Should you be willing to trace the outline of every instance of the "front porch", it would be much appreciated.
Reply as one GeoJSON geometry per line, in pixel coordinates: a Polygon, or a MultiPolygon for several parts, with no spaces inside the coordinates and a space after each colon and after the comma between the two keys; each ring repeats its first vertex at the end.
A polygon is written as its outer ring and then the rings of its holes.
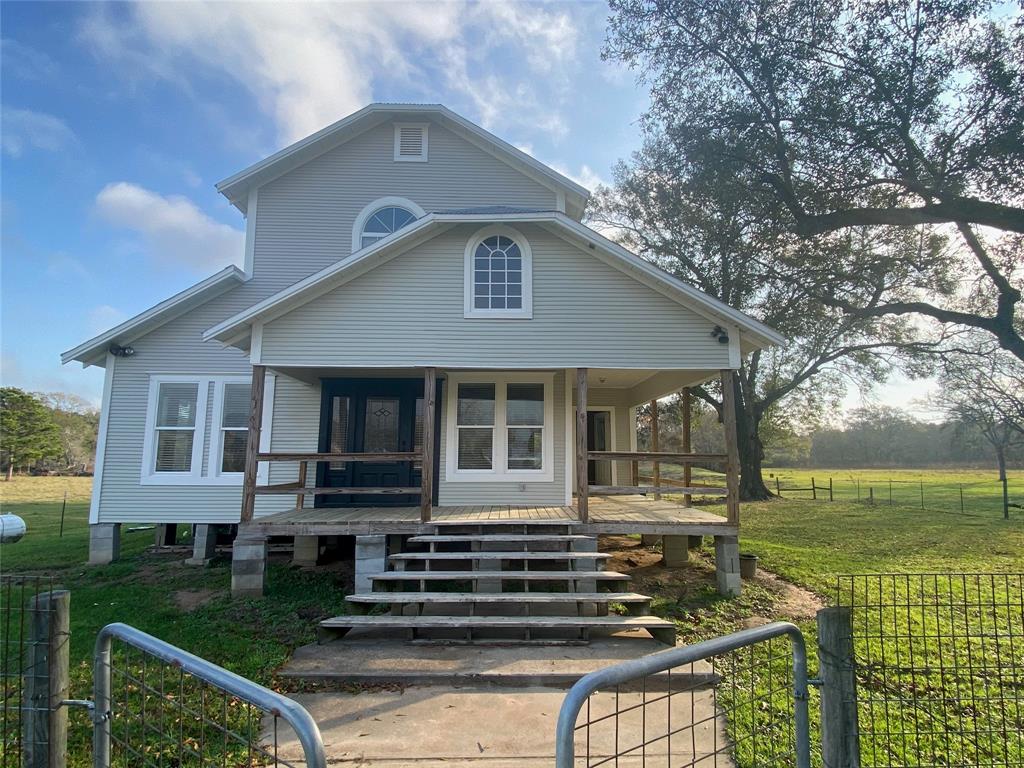
{"type": "MultiPolygon", "coordinates": [[[[683,506],[671,499],[636,494],[610,497],[592,497],[589,501],[589,516],[587,522],[581,522],[577,505],[543,506],[483,505],[477,506],[437,506],[432,508],[431,523],[476,523],[489,521],[573,524],[574,532],[591,535],[618,533],[623,534],[715,536],[738,534],[738,526],[729,523],[726,517],[698,508],[683,506]]],[[[306,536],[395,534],[420,534],[431,524],[421,522],[421,508],[417,506],[393,507],[311,507],[290,510],[259,518],[246,526],[245,535],[282,536],[293,535],[306,536]]]]}

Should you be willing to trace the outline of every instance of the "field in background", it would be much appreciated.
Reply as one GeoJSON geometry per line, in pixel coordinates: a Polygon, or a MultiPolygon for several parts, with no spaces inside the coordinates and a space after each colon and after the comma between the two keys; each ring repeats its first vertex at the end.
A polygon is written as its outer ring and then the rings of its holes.
{"type": "MultiPolygon", "coordinates": [[[[922,508],[930,510],[961,513],[961,490],[964,513],[986,516],[1002,516],[1002,488],[995,470],[953,468],[949,469],[903,469],[765,468],[764,481],[774,493],[779,486],[783,497],[788,499],[811,500],[812,496],[810,489],[812,477],[817,488],[817,501],[827,501],[830,477],[835,501],[867,503],[872,495],[877,506],[898,506],[922,508]]],[[[1008,470],[1008,483],[1010,504],[1024,505],[1024,470],[1008,470]]],[[[693,481],[716,485],[724,485],[724,477],[718,472],[694,468],[693,481]]],[[[661,469],[662,477],[681,481],[682,468],[674,465],[664,465],[661,469]]],[[[1024,509],[1010,507],[1011,519],[1024,520],[1024,509]]],[[[641,474],[649,478],[651,471],[650,464],[641,464],[641,474]]]]}

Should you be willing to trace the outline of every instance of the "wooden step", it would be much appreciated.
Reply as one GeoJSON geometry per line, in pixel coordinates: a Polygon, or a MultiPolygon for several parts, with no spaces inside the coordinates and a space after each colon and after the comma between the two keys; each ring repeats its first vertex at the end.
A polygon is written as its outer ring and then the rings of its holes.
{"type": "Polygon", "coordinates": [[[611,571],[532,571],[514,570],[512,571],[388,571],[369,575],[374,582],[397,581],[477,581],[481,580],[564,581],[597,580],[606,581],[628,581],[631,577],[622,573],[611,571]]]}
{"type": "Polygon", "coordinates": [[[638,603],[649,603],[652,597],[632,592],[606,592],[520,593],[436,592],[372,592],[349,595],[345,599],[349,602],[364,604],[414,604],[429,603],[434,604],[495,603],[510,604],[529,603],[538,604],[576,602],[611,603],[633,604],[638,603]]]}
{"type": "Polygon", "coordinates": [[[562,518],[553,518],[549,519],[475,519],[432,520],[429,525],[439,528],[449,526],[464,526],[468,527],[483,526],[520,526],[531,527],[542,526],[546,527],[555,526],[575,526],[580,525],[580,521],[562,518]]]}
{"type": "Polygon", "coordinates": [[[471,535],[421,535],[408,538],[409,543],[467,543],[478,542],[482,544],[487,543],[544,543],[571,542],[594,539],[596,537],[576,534],[485,534],[471,535]]]}
{"type": "Polygon", "coordinates": [[[407,552],[390,555],[389,559],[397,561],[475,560],[545,560],[549,561],[555,560],[606,559],[612,556],[606,553],[573,551],[542,551],[538,552],[518,551],[461,551],[457,552],[407,552]]]}
{"type": "Polygon", "coordinates": [[[319,635],[321,642],[340,637],[355,628],[388,629],[405,629],[414,634],[422,630],[464,630],[470,633],[484,629],[543,630],[557,629],[568,630],[578,633],[581,639],[586,639],[588,631],[596,629],[615,631],[633,629],[645,629],[656,639],[667,644],[675,644],[675,626],[672,622],[653,616],[579,616],[575,617],[553,616],[512,617],[506,616],[383,616],[341,616],[321,621],[319,635]]]}

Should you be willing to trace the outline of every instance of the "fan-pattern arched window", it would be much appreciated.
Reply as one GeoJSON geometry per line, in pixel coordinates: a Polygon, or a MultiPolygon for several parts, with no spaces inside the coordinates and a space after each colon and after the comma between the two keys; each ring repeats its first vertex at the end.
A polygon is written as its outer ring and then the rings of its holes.
{"type": "Polygon", "coordinates": [[[385,206],[375,211],[366,221],[362,229],[360,245],[364,248],[373,243],[389,235],[407,225],[417,218],[411,210],[396,206],[385,206]]]}

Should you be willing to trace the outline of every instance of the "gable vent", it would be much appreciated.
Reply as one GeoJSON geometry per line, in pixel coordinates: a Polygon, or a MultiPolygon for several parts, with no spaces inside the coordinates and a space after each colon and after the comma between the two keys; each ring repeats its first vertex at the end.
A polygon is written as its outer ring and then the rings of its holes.
{"type": "Polygon", "coordinates": [[[427,124],[395,124],[394,161],[401,161],[424,162],[427,160],[428,130],[427,124]]]}

